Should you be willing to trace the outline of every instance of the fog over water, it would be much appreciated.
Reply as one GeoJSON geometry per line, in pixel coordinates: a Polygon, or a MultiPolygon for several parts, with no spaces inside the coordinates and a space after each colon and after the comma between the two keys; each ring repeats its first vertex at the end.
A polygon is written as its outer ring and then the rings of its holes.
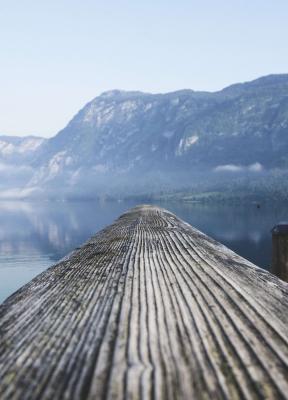
{"type": "MultiPolygon", "coordinates": [[[[36,203],[30,202],[0,202],[0,302],[38,274],[56,262],[84,242],[99,230],[111,223],[126,210],[134,206],[136,202],[73,202],[69,203],[57,202],[36,203]]],[[[284,205],[275,207],[266,205],[258,209],[253,204],[236,206],[174,203],[165,202],[159,205],[169,210],[195,227],[224,244],[244,257],[263,268],[269,269],[271,261],[271,228],[279,221],[288,220],[288,206],[284,205]]]]}

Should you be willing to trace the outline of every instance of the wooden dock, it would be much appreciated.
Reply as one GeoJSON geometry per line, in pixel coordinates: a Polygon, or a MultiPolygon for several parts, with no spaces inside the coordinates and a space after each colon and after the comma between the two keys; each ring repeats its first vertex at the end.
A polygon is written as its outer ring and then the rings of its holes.
{"type": "Polygon", "coordinates": [[[288,399],[288,284],[252,264],[163,209],[151,206],[139,206],[129,211],[59,263],[38,276],[6,300],[0,308],[0,400],[125,399],[196,399],[288,399]]]}

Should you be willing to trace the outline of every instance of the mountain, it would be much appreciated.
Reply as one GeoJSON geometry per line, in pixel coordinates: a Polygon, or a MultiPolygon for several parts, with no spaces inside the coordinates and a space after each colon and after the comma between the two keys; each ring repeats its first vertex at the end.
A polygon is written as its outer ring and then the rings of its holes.
{"type": "Polygon", "coordinates": [[[34,136],[19,137],[15,136],[10,136],[0,135],[0,162],[23,163],[27,160],[30,161],[31,157],[35,152],[40,150],[40,147],[45,143],[46,139],[40,137],[34,136]]]}
{"type": "Polygon", "coordinates": [[[22,187],[21,194],[26,194],[30,193],[30,189],[23,189],[24,186],[34,177],[35,171],[31,164],[31,160],[38,151],[40,151],[41,146],[45,143],[46,139],[34,136],[21,137],[0,135],[0,197],[19,197],[19,190],[15,189],[16,188],[22,187]]]}
{"type": "Polygon", "coordinates": [[[230,181],[244,175],[253,179],[274,170],[287,170],[288,164],[288,74],[267,76],[250,82],[233,85],[214,93],[185,90],[164,94],[153,94],[115,90],[103,93],[84,106],[65,128],[54,137],[42,143],[29,158],[31,167],[36,172],[26,185],[26,189],[45,195],[71,197],[76,196],[92,196],[105,193],[119,194],[176,189],[181,187],[230,181]]]}

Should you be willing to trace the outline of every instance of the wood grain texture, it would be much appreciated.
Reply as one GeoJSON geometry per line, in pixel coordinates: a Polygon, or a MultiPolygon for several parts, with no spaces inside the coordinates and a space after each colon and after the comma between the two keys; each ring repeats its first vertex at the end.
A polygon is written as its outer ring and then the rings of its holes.
{"type": "Polygon", "coordinates": [[[115,223],[103,230],[69,256],[34,279],[5,301],[0,308],[0,400],[67,399],[212,399],[288,399],[288,284],[247,261],[163,209],[151,206],[139,206],[122,215],[115,223]]]}

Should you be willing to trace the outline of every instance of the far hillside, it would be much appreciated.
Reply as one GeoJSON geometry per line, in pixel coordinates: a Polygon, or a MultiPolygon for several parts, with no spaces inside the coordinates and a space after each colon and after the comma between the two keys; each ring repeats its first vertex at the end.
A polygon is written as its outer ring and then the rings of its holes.
{"type": "Polygon", "coordinates": [[[1,197],[30,197],[72,199],[79,198],[84,199],[104,197],[121,198],[129,196],[170,196],[180,199],[229,198],[234,197],[254,199],[258,197],[285,197],[288,187],[286,176],[288,169],[288,74],[262,77],[251,82],[236,84],[214,93],[183,90],[165,94],[155,94],[117,90],[103,93],[84,106],[65,128],[51,139],[37,142],[31,152],[16,152],[14,156],[5,157],[5,146],[0,147],[2,168],[1,173],[7,168],[24,169],[28,171],[20,182],[12,188],[1,187],[1,197]]]}

